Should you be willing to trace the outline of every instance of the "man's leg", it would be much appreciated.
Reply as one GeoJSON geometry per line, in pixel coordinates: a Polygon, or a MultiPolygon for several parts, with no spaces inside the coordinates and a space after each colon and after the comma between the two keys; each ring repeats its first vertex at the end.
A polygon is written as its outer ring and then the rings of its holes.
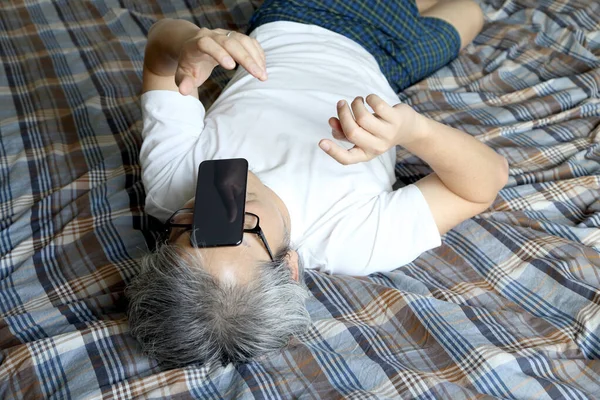
{"type": "Polygon", "coordinates": [[[478,4],[470,0],[417,0],[416,4],[420,14],[424,17],[432,17],[441,19],[451,24],[458,32],[461,39],[461,44],[460,49],[462,49],[472,41],[482,29],[484,20],[482,11],[478,4]]]}

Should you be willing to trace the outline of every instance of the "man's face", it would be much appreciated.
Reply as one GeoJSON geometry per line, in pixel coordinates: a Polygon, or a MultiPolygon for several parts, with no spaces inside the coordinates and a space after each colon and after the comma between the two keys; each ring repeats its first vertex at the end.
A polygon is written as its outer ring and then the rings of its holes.
{"type": "MultiPolygon", "coordinates": [[[[260,263],[270,261],[269,255],[263,243],[257,234],[244,233],[242,243],[238,246],[199,248],[192,247],[190,243],[190,231],[186,231],[182,228],[173,228],[168,242],[182,247],[193,254],[197,253],[201,256],[203,268],[221,281],[233,283],[247,283],[254,276],[255,270],[260,263]]],[[[262,183],[253,173],[249,171],[246,198],[246,212],[255,213],[260,219],[260,225],[267,240],[274,254],[278,253],[280,249],[288,245],[283,241],[289,237],[291,226],[289,213],[283,201],[269,188],[262,183]]],[[[293,276],[297,277],[298,270],[297,253],[293,251],[288,254],[293,276]]],[[[185,204],[183,208],[194,208],[194,198],[185,204]]]]}

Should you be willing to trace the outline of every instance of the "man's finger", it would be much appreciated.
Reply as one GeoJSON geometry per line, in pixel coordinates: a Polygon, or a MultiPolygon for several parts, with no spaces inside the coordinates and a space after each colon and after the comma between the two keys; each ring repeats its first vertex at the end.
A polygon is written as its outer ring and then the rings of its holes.
{"type": "Polygon", "coordinates": [[[390,123],[394,118],[394,112],[392,107],[386,102],[378,96],[374,94],[371,94],[366,97],[366,101],[373,110],[375,114],[385,121],[390,123]]]}
{"type": "Polygon", "coordinates": [[[340,120],[335,117],[330,117],[328,123],[329,123],[329,127],[330,127],[332,131],[337,131],[343,133],[342,130],[342,125],[340,122],[340,120]]]}
{"type": "Polygon", "coordinates": [[[329,124],[331,128],[336,130],[341,131],[342,129],[341,124],[338,118],[334,117],[331,117],[328,121],[329,124]]]}
{"type": "Polygon", "coordinates": [[[364,149],[372,149],[376,138],[357,124],[353,116],[347,103],[343,100],[338,103],[338,115],[342,130],[343,133],[348,140],[355,145],[364,149]]]}
{"type": "Polygon", "coordinates": [[[332,135],[335,139],[343,141],[349,142],[348,140],[343,133],[343,132],[335,130],[332,129],[332,135]]]}
{"type": "Polygon", "coordinates": [[[225,37],[230,40],[234,40],[240,43],[245,50],[250,54],[255,62],[262,68],[262,57],[258,49],[254,44],[255,40],[248,36],[238,32],[232,31],[225,37]]]}
{"type": "Polygon", "coordinates": [[[257,78],[262,80],[266,80],[266,73],[243,45],[237,40],[233,38],[220,35],[217,39],[222,46],[229,54],[236,61],[241,65],[250,73],[257,78]]]}
{"type": "Polygon", "coordinates": [[[266,56],[264,50],[260,44],[256,39],[253,39],[254,44],[260,54],[263,61],[263,64],[265,67],[266,70],[266,56]]]}
{"type": "Polygon", "coordinates": [[[242,33],[234,31],[227,31],[219,29],[217,33],[221,33],[226,36],[237,40],[251,53],[257,63],[261,66],[263,70],[266,70],[266,59],[264,51],[261,45],[256,39],[242,33]]]}
{"type": "Polygon", "coordinates": [[[381,132],[386,128],[383,122],[375,117],[364,105],[364,99],[361,97],[357,97],[351,104],[352,109],[356,123],[361,127],[373,135],[378,136],[377,132],[381,132]]]}
{"type": "Polygon", "coordinates": [[[184,95],[191,94],[193,90],[198,87],[207,80],[214,66],[212,62],[205,60],[193,66],[189,66],[185,68],[180,64],[177,69],[175,75],[175,83],[179,88],[180,93],[184,95]]]}
{"type": "Polygon", "coordinates": [[[196,42],[196,48],[197,52],[189,52],[185,54],[183,59],[180,59],[180,63],[186,63],[194,64],[200,62],[205,58],[204,55],[208,55],[214,59],[216,63],[220,64],[223,68],[231,70],[231,69],[235,68],[235,61],[224,48],[211,37],[207,36],[199,38],[196,42]]]}
{"type": "Polygon", "coordinates": [[[370,159],[366,153],[360,148],[356,146],[348,150],[347,150],[335,143],[330,140],[324,139],[319,142],[320,148],[324,151],[330,156],[341,164],[346,165],[354,164],[367,161],[370,159]]]}
{"type": "Polygon", "coordinates": [[[260,49],[258,42],[254,39],[242,34],[239,34],[239,40],[252,56],[266,74],[266,64],[264,56],[260,49]]]}
{"type": "Polygon", "coordinates": [[[342,129],[341,125],[339,121],[336,117],[331,117],[328,122],[329,122],[329,126],[331,127],[333,137],[339,140],[343,140],[348,141],[343,132],[342,129]]]}
{"type": "Polygon", "coordinates": [[[185,75],[178,84],[179,91],[182,95],[187,96],[185,95],[190,95],[195,88],[194,81],[192,77],[185,75]]]}

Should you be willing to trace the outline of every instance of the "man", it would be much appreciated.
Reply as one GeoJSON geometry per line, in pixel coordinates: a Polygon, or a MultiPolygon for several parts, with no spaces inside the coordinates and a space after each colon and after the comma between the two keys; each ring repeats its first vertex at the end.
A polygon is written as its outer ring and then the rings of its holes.
{"type": "Polygon", "coordinates": [[[283,347],[291,335],[305,331],[310,321],[304,306],[303,265],[326,272],[359,275],[392,270],[413,260],[425,251],[440,245],[440,236],[459,223],[487,209],[506,182],[508,169],[505,159],[469,135],[421,116],[408,106],[399,103],[395,92],[417,81],[449,62],[480,30],[483,22],[480,8],[471,1],[421,2],[366,2],[268,0],[252,18],[250,37],[237,32],[200,28],[186,21],[160,20],[151,29],[145,54],[142,104],[144,115],[143,145],[140,156],[147,195],[146,210],[170,226],[166,242],[144,260],[141,272],[129,289],[131,330],[147,354],[169,367],[195,362],[243,362],[283,347]],[[240,246],[198,248],[191,245],[190,232],[198,165],[204,160],[244,157],[250,164],[245,212],[260,218],[248,222],[265,236],[247,232],[240,246]],[[427,162],[435,172],[412,185],[393,192],[395,149],[398,144],[427,162]],[[216,65],[232,70],[237,63],[242,66],[207,113],[197,98],[197,88],[208,78],[216,65]]]}

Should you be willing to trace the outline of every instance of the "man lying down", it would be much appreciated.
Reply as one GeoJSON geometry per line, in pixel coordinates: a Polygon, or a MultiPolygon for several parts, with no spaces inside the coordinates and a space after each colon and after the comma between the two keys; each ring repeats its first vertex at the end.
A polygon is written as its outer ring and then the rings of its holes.
{"type": "Polygon", "coordinates": [[[210,30],[182,20],[159,20],[150,31],[144,60],[142,105],[143,113],[143,143],[140,156],[146,192],[146,211],[166,224],[165,237],[155,252],[144,257],[140,273],[127,290],[131,332],[146,353],[167,367],[209,362],[240,363],[285,347],[291,336],[305,331],[311,322],[304,303],[308,291],[303,284],[304,266],[329,273],[358,275],[394,270],[440,244],[440,235],[487,208],[507,181],[507,160],[469,135],[426,118],[405,104],[399,104],[396,93],[436,71],[453,59],[480,31],[483,21],[481,10],[472,0],[419,0],[373,1],[351,0],[267,0],[251,19],[250,35],[220,29],[210,30]],[[394,191],[395,146],[401,146],[426,162],[434,172],[415,183],[394,191]],[[207,112],[200,102],[197,91],[217,65],[230,70],[241,65],[225,90],[207,112]],[[217,215],[222,215],[237,228],[237,238],[222,238],[217,215]],[[210,194],[210,182],[218,195],[210,194]]]}

